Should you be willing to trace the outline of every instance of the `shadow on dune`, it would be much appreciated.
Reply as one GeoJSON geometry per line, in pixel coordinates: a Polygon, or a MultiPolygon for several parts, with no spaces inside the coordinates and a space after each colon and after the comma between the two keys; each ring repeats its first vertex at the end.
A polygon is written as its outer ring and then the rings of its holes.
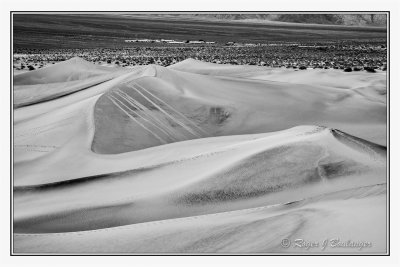
{"type": "MultiPolygon", "coordinates": [[[[314,141],[299,141],[269,148],[240,160],[233,162],[230,166],[222,167],[215,173],[187,186],[167,192],[162,195],[142,199],[138,199],[134,196],[111,200],[102,203],[97,201],[94,205],[79,207],[61,211],[56,211],[46,214],[23,217],[14,220],[14,228],[20,232],[61,232],[90,230],[176,217],[193,215],[201,211],[202,207],[230,205],[240,200],[247,201],[256,199],[277,193],[323,183],[328,183],[335,179],[366,175],[371,169],[367,162],[337,152],[331,148],[342,144],[344,148],[364,154],[373,160],[376,155],[365,149],[366,145],[379,151],[384,149],[369,142],[365,142],[360,139],[355,143],[349,140],[345,133],[322,127],[316,127],[297,134],[314,141]],[[324,143],[339,142],[326,147],[324,143]],[[315,142],[316,135],[323,143],[315,142]]],[[[33,186],[14,187],[14,196],[28,199],[40,196],[44,198],[56,197],[58,193],[72,194],[87,184],[87,189],[94,188],[89,186],[106,186],[110,183],[117,188],[127,188],[128,192],[132,181],[138,178],[138,185],[143,174],[151,172],[155,175],[162,173],[164,167],[174,168],[176,164],[180,164],[201,158],[201,156],[168,162],[163,164],[144,168],[78,178],[60,182],[33,186]]]]}

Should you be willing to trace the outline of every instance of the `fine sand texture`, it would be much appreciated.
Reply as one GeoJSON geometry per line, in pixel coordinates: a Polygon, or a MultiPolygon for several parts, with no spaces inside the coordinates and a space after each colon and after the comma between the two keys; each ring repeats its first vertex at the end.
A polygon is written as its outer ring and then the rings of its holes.
{"type": "Polygon", "coordinates": [[[140,66],[128,69],[97,66],[78,58],[14,76],[14,224],[14,253],[386,253],[386,76],[384,72],[370,73],[346,73],[334,70],[294,70],[212,64],[189,59],[166,68],[154,65],[140,66]],[[319,243],[311,248],[309,242],[319,243]],[[306,240],[302,247],[298,240],[306,240]],[[289,246],[281,240],[289,240],[289,246]]]}

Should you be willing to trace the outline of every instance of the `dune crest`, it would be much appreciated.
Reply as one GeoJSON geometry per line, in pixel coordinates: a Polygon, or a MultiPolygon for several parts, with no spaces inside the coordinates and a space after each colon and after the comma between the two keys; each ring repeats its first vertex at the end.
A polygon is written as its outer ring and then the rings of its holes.
{"type": "MultiPolygon", "coordinates": [[[[249,66],[225,66],[209,63],[200,63],[194,60],[186,60],[176,65],[181,69],[154,66],[154,74],[132,79],[127,82],[113,88],[99,98],[95,107],[95,134],[92,146],[93,151],[103,154],[121,153],[145,148],[167,143],[212,136],[261,133],[281,130],[303,124],[320,125],[341,129],[354,135],[381,145],[386,145],[385,123],[386,119],[386,103],[381,101],[381,97],[371,97],[370,91],[362,94],[355,90],[315,85],[313,81],[319,77],[317,73],[308,83],[280,82],[242,78],[230,76],[218,76],[187,72],[187,69],[178,66],[190,64],[208,70],[210,65],[217,69],[238,71],[243,74],[243,69],[249,66]]],[[[284,77],[292,73],[280,73],[284,77]]],[[[355,76],[347,79],[356,79],[360,76],[355,76]]],[[[260,74],[260,66],[256,72],[260,74]]]]}

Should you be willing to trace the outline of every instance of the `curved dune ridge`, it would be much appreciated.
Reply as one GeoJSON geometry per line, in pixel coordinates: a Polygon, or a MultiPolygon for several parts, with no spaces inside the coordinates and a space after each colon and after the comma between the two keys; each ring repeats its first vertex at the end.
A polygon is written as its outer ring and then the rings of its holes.
{"type": "MultiPolygon", "coordinates": [[[[385,90],[383,75],[362,73],[350,76],[339,72],[352,86],[335,85],[333,80],[314,82],[323,77],[331,77],[330,70],[307,70],[308,82],[292,70],[256,69],[250,66],[226,66],[188,60],[167,68],[151,65],[125,69],[100,68],[77,58],[39,70],[19,75],[14,78],[24,88],[27,100],[32,92],[32,101],[14,107],[14,252],[77,252],[82,253],[103,252],[118,253],[161,252],[182,253],[186,252],[253,253],[322,251],[317,248],[305,251],[295,247],[283,248],[279,242],[284,238],[302,238],[318,240],[336,237],[343,239],[373,242],[373,246],[361,251],[383,253],[386,249],[386,104],[377,92],[385,90]]],[[[329,252],[347,252],[349,248],[327,248],[329,252]]]]}
{"type": "Polygon", "coordinates": [[[77,57],[71,59],[42,69],[36,70],[32,72],[28,72],[14,76],[14,108],[35,104],[51,100],[85,89],[112,79],[127,71],[121,68],[112,68],[95,65],[77,57]]]}
{"type": "Polygon", "coordinates": [[[67,82],[86,79],[95,76],[103,75],[113,71],[113,69],[111,68],[95,65],[85,60],[78,57],[75,57],[63,62],[62,62],[40,69],[30,72],[23,73],[18,75],[14,77],[14,85],[30,85],[41,84],[54,83],[67,82]]]}

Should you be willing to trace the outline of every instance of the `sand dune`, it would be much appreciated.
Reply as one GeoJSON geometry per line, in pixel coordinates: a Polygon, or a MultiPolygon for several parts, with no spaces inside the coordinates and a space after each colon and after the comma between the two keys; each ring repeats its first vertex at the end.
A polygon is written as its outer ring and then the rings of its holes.
{"type": "Polygon", "coordinates": [[[38,184],[14,187],[15,201],[14,226],[17,232],[60,232],[92,229],[205,213],[211,210],[220,211],[253,206],[257,204],[277,204],[283,201],[292,201],[298,198],[340,189],[381,183],[385,183],[385,169],[386,149],[329,129],[309,126],[296,128],[272,134],[251,135],[231,137],[228,144],[224,137],[200,139],[195,143],[189,141],[176,143],[146,150],[146,157],[157,158],[161,151],[170,151],[168,158],[155,163],[135,164],[141,157],[133,152],[123,157],[116,157],[108,161],[94,156],[83,160],[92,162],[83,166],[68,180],[51,181],[59,170],[56,165],[43,173],[41,181],[38,176],[35,180],[38,184]],[[91,170],[96,165],[96,175],[86,176],[91,170]],[[306,186],[312,186],[312,193],[307,191],[302,192],[306,186]],[[336,179],[343,179],[339,184],[336,179]],[[205,144],[213,144],[212,148],[205,144]],[[114,172],[106,172],[113,168],[114,172]]]}
{"type": "Polygon", "coordinates": [[[345,91],[351,90],[365,97],[370,97],[370,101],[380,101],[386,104],[386,71],[378,71],[377,73],[359,72],[343,72],[343,70],[308,69],[307,71],[296,69],[270,68],[255,66],[248,66],[226,65],[216,64],[198,61],[193,59],[189,59],[168,67],[170,69],[199,74],[215,76],[225,76],[278,82],[300,84],[304,84],[342,89],[345,91]]]}
{"type": "Polygon", "coordinates": [[[248,209],[190,217],[143,223],[91,231],[47,234],[14,234],[15,252],[76,253],[231,253],[311,253],[366,253],[386,251],[386,240],[381,237],[385,235],[386,227],[385,216],[385,184],[368,187],[343,191],[280,205],[264,206],[248,209]],[[307,242],[318,242],[318,246],[309,248],[292,245],[288,248],[281,247],[281,240],[288,238],[292,242],[298,239],[303,239],[307,242]],[[343,243],[348,241],[359,242],[371,242],[374,247],[339,247],[334,239],[338,239],[343,243]],[[330,241],[324,250],[324,244],[326,240],[330,241]],[[371,233],[368,229],[374,229],[371,233]]]}
{"type": "Polygon", "coordinates": [[[128,71],[121,68],[110,68],[94,65],[80,58],[75,57],[69,60],[31,72],[14,76],[14,107],[16,108],[39,103],[51,100],[85,89],[112,79],[128,71]]]}
{"type": "MultiPolygon", "coordinates": [[[[386,248],[385,230],[386,162],[386,103],[379,91],[384,92],[383,75],[362,73],[345,77],[336,84],[330,71],[307,71],[305,79],[295,71],[271,70],[246,66],[223,66],[189,60],[168,68],[153,65],[121,70],[93,66],[79,58],[46,68],[15,76],[16,85],[24,88],[15,88],[14,135],[14,241],[15,252],[293,252],[295,248],[283,249],[279,243],[284,238],[339,238],[361,240],[372,227],[379,228],[368,240],[375,246],[364,251],[383,252],[386,248]],[[362,221],[370,221],[364,227],[355,227],[362,221]]],[[[332,252],[347,251],[336,248],[332,252]]]]}
{"type": "Polygon", "coordinates": [[[21,74],[14,77],[14,85],[28,85],[43,84],[54,83],[67,82],[81,80],[86,79],[92,77],[108,74],[115,71],[115,69],[95,65],[82,59],[78,57],[74,57],[72,59],[59,63],[40,69],[34,71],[21,74]]]}
{"type": "MultiPolygon", "coordinates": [[[[144,76],[117,88],[129,97],[133,98],[146,108],[135,107],[135,103],[125,101],[123,96],[113,89],[107,95],[103,95],[95,105],[98,110],[95,114],[96,130],[93,147],[94,151],[105,154],[126,152],[156,145],[201,137],[260,133],[281,130],[303,124],[320,125],[341,129],[349,133],[382,145],[386,145],[386,103],[379,97],[371,97],[369,91],[358,89],[347,89],[323,86],[307,83],[279,82],[264,80],[247,79],[225,76],[200,75],[154,66],[156,76],[144,76]],[[128,117],[122,109],[129,110],[139,110],[135,117],[145,116],[150,122],[144,122],[144,118],[139,118],[144,125],[137,131],[137,122],[128,117]],[[138,138],[146,141],[142,143],[135,142],[138,138]],[[115,104],[118,99],[126,105],[115,104]],[[153,125],[165,125],[161,129],[153,125]],[[134,128],[137,136],[131,135],[134,128]],[[199,131],[193,123],[203,129],[199,131]],[[110,101],[110,95],[117,98],[110,101]],[[123,144],[114,140],[122,140],[123,144]],[[180,123],[187,124],[187,128],[180,123]],[[117,142],[121,147],[115,146],[117,142]]],[[[319,80],[317,72],[309,81],[319,80]]],[[[284,77],[293,74],[281,73],[284,77]]],[[[348,79],[357,80],[357,76],[348,79]]],[[[364,87],[370,88],[364,81],[364,87]]]]}

